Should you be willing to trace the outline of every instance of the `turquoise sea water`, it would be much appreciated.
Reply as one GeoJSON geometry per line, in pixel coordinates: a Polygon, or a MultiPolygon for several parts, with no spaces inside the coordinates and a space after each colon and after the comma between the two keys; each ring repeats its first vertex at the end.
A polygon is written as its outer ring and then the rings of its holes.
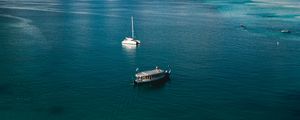
{"type": "Polygon", "coordinates": [[[0,0],[0,120],[124,120],[128,119],[147,120],[181,120],[185,119],[222,120],[300,120],[300,8],[299,1],[295,0],[282,1],[276,0],[231,0],[227,1],[217,0],[198,1],[194,0],[186,1],[169,0],[165,1],[152,0],[127,1],[111,0],[106,1],[88,0],[69,1],[65,0],[0,0]],[[133,76],[137,66],[142,70],[153,69],[156,65],[164,67],[171,64],[172,68],[171,79],[165,83],[157,85],[140,86],[136,87],[132,85],[133,76]],[[130,36],[130,15],[135,17],[136,37],[143,42],[138,48],[122,46],[121,42],[125,36],[130,36]],[[288,29],[293,32],[289,34],[279,33],[281,29],[288,29]],[[239,28],[240,24],[247,26],[246,30],[239,28]]]}

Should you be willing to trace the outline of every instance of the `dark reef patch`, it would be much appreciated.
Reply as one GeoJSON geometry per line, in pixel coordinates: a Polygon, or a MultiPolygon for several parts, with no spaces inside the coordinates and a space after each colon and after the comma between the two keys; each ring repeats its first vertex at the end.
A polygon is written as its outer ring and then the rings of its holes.
{"type": "Polygon", "coordinates": [[[44,113],[50,115],[61,115],[65,113],[65,107],[58,105],[52,105],[54,106],[42,107],[41,107],[34,109],[34,111],[44,113]]]}
{"type": "Polygon", "coordinates": [[[50,107],[49,107],[47,111],[49,112],[49,114],[55,115],[59,115],[64,113],[65,112],[65,108],[62,106],[52,106],[50,107]]]}
{"type": "Polygon", "coordinates": [[[5,103],[1,103],[0,101],[0,111],[3,111],[12,110],[13,107],[10,105],[5,103]]]}
{"type": "Polygon", "coordinates": [[[6,83],[2,84],[0,82],[0,95],[6,95],[13,94],[11,87],[12,89],[12,85],[6,83]]]}
{"type": "Polygon", "coordinates": [[[291,113],[292,116],[298,120],[300,119],[300,91],[291,91],[287,93],[290,93],[283,96],[283,98],[288,101],[286,101],[288,105],[287,104],[288,109],[291,113]]]}

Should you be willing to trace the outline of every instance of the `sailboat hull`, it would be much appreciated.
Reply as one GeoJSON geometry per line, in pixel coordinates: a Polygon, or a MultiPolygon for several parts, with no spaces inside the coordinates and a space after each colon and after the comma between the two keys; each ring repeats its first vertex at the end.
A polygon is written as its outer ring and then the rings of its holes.
{"type": "Polygon", "coordinates": [[[140,43],[140,41],[139,40],[135,40],[131,38],[125,38],[122,42],[122,44],[135,45],[141,44],[140,43]]]}

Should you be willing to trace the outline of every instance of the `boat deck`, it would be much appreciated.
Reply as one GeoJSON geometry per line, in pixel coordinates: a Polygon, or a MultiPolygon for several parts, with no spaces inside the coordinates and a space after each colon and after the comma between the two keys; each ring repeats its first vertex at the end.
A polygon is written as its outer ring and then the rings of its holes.
{"type": "Polygon", "coordinates": [[[163,73],[164,71],[160,69],[155,69],[153,70],[145,71],[137,73],[136,76],[140,77],[143,76],[155,75],[156,74],[163,73]]]}

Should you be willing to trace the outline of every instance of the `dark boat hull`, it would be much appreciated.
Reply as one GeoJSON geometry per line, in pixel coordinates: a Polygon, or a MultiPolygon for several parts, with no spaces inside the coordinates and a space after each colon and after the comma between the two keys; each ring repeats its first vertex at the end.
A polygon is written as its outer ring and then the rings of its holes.
{"type": "Polygon", "coordinates": [[[134,80],[134,84],[142,84],[153,83],[157,83],[165,81],[169,79],[170,74],[169,73],[165,73],[165,76],[161,78],[153,80],[149,80],[145,81],[137,80],[138,79],[134,80]]]}

